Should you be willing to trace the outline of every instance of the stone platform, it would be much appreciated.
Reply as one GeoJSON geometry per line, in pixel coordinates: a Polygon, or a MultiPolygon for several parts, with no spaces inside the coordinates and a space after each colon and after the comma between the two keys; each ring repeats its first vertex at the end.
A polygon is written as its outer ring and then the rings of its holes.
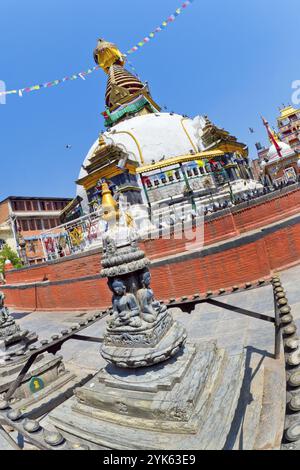
{"type": "MultiPolygon", "coordinates": [[[[183,324],[188,333],[190,343],[200,344],[200,349],[212,341],[216,342],[220,352],[227,356],[226,363],[236,364],[243,354],[246,357],[241,366],[242,381],[233,403],[234,413],[230,412],[226,423],[221,422],[220,432],[225,436],[224,449],[276,449],[280,448],[284,425],[286,398],[284,357],[277,361],[273,359],[274,345],[274,327],[270,323],[247,317],[207,304],[198,304],[190,315],[177,309],[171,309],[173,318],[183,324]]],[[[90,448],[121,448],[127,427],[103,420],[106,433],[101,432],[102,421],[72,410],[77,405],[90,410],[89,406],[72,397],[54,410],[40,421],[41,425],[48,429],[54,429],[53,422],[60,429],[64,428],[63,434],[76,444],[79,435],[86,442],[92,442],[90,448]],[[91,441],[88,429],[89,421],[96,431],[97,442],[91,441]],[[107,430],[116,433],[112,445],[107,438],[107,430]]],[[[81,370],[89,371],[94,374],[105,370],[106,362],[99,354],[99,344],[72,340],[63,345],[62,352],[67,369],[77,372],[81,370]]],[[[22,316],[20,320],[21,328],[36,329],[41,338],[58,333],[86,316],[77,312],[35,312],[22,316]]],[[[274,308],[271,286],[266,286],[262,288],[221,296],[221,301],[271,315],[274,308]]],[[[219,448],[224,440],[220,438],[218,431],[220,414],[217,410],[222,409],[222,421],[227,412],[218,403],[216,395],[222,387],[223,374],[215,374],[210,388],[213,395],[210,399],[215,405],[213,409],[208,405],[205,421],[213,431],[209,431],[210,443],[203,438],[204,448],[219,448]]],[[[300,329],[300,296],[297,281],[300,274],[300,266],[281,273],[282,281],[292,308],[295,321],[300,329]]],[[[130,436],[135,438],[134,444],[140,449],[138,440],[141,432],[145,443],[147,433],[149,438],[148,448],[154,447],[156,440],[162,439],[162,446],[158,440],[157,448],[169,447],[174,448],[180,441],[180,436],[175,433],[155,432],[149,428],[146,433],[137,427],[131,429],[130,436]]],[[[106,318],[85,329],[83,334],[104,338],[106,327],[106,318]]],[[[94,378],[84,387],[92,391],[99,383],[94,378]]],[[[9,424],[24,434],[24,429],[21,422],[9,424]]],[[[192,436],[193,445],[201,450],[202,440],[197,442],[192,436]]],[[[126,435],[126,448],[133,448],[126,435]]],[[[126,414],[119,412],[120,419],[126,420],[126,414]]],[[[198,367],[196,362],[193,367],[196,371],[198,367]]],[[[122,377],[126,370],[121,370],[122,377]]]]}
{"type": "MultiPolygon", "coordinates": [[[[112,363],[122,368],[135,368],[149,366],[164,361],[168,358],[176,355],[179,350],[185,342],[187,336],[184,327],[177,322],[174,322],[170,314],[166,312],[163,319],[159,319],[155,324],[146,324],[148,329],[135,329],[135,331],[127,331],[123,333],[119,331],[113,336],[117,336],[119,342],[123,339],[123,348],[119,345],[115,346],[113,342],[105,343],[102,348],[101,353],[103,357],[107,362],[112,363]],[[152,346],[151,342],[154,337],[156,340],[152,346]],[[130,343],[134,345],[130,347],[126,346],[130,343]],[[147,339],[150,344],[146,344],[147,339]],[[136,338],[136,345],[134,348],[136,338]]],[[[109,339],[114,337],[110,334],[109,339]]]]}
{"type": "MultiPolygon", "coordinates": [[[[74,373],[66,369],[62,360],[62,356],[45,353],[38,356],[24,377],[20,385],[9,400],[9,404],[13,408],[21,410],[29,416],[34,417],[39,417],[70,396],[75,386],[84,383],[91,375],[86,371],[74,373]],[[51,399],[55,402],[51,407],[51,399]]],[[[28,355],[25,355],[20,359],[8,364],[0,364],[0,395],[1,399],[5,399],[5,395],[11,384],[15,381],[26,362],[28,355]]]]}
{"type": "Polygon", "coordinates": [[[60,431],[67,439],[79,441],[86,444],[92,449],[223,449],[239,396],[244,371],[244,354],[229,358],[225,351],[216,347],[215,343],[210,342],[203,345],[188,343],[178,356],[155,366],[130,371],[119,369],[111,365],[103,369],[89,382],[75,392],[75,396],[48,414],[47,423],[60,431]]]}

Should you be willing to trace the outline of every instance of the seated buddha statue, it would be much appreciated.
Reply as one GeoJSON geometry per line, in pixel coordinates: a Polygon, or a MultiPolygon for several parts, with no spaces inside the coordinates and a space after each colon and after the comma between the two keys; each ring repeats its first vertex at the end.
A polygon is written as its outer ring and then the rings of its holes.
{"type": "Polygon", "coordinates": [[[4,325],[10,318],[10,316],[8,310],[5,306],[4,304],[5,296],[1,291],[0,293],[0,325],[4,325]]]}
{"type": "Polygon", "coordinates": [[[137,327],[141,326],[142,322],[140,316],[140,310],[136,299],[134,295],[126,292],[126,287],[123,281],[119,279],[114,279],[111,284],[110,287],[113,292],[112,303],[113,308],[113,312],[108,322],[110,328],[115,328],[122,327],[126,326],[137,327]]]}
{"type": "Polygon", "coordinates": [[[152,323],[156,320],[158,315],[163,312],[168,308],[155,299],[153,291],[150,287],[151,279],[151,275],[149,271],[145,271],[142,275],[141,280],[142,288],[137,291],[137,296],[141,311],[141,318],[148,323],[152,323]]]}

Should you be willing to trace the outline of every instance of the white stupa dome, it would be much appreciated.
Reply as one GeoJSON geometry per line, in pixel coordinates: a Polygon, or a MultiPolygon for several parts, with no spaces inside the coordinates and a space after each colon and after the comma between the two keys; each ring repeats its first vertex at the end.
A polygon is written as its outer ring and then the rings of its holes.
{"type": "MultiPolygon", "coordinates": [[[[169,113],[157,113],[141,115],[120,122],[107,131],[102,134],[104,141],[109,145],[115,145],[119,147],[128,154],[130,159],[136,160],[140,166],[147,165],[165,158],[167,159],[172,157],[190,154],[191,151],[203,151],[204,147],[201,140],[202,130],[205,125],[205,120],[203,116],[198,116],[193,119],[187,118],[177,114],[169,113]]],[[[98,139],[92,146],[84,159],[83,166],[87,165],[89,160],[92,156],[98,144],[98,139]]],[[[83,205],[87,204],[85,189],[81,186],[77,186],[77,195],[81,196],[84,200],[83,205]]],[[[87,173],[85,169],[81,168],[79,179],[84,177],[87,173]]]]}
{"type": "MultiPolygon", "coordinates": [[[[282,156],[284,157],[292,155],[294,153],[293,149],[289,145],[284,142],[280,141],[278,141],[278,144],[281,150],[282,156]]],[[[272,144],[268,152],[267,157],[269,161],[273,161],[280,158],[277,152],[276,148],[274,144],[272,144]]]]}

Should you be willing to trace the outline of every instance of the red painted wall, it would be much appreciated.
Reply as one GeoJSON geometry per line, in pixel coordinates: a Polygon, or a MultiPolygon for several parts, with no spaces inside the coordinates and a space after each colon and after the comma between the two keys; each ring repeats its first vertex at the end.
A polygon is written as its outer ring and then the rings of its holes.
{"type": "MultiPolygon", "coordinates": [[[[141,247],[152,260],[152,285],[158,298],[163,299],[207,291],[255,280],[268,275],[273,271],[300,261],[300,220],[282,227],[279,222],[299,212],[300,206],[300,190],[296,189],[245,208],[234,209],[205,222],[205,246],[210,247],[219,242],[219,250],[201,252],[200,256],[191,256],[186,250],[186,240],[174,240],[158,239],[141,242],[141,247]],[[272,231],[260,229],[276,221],[277,225],[272,231]],[[256,230],[258,235],[255,239],[249,239],[248,233],[256,230]],[[226,243],[239,239],[238,245],[226,243]],[[183,255],[178,260],[178,253],[183,255]]],[[[9,271],[6,275],[6,285],[0,287],[7,296],[7,305],[22,310],[77,310],[94,309],[110,306],[111,294],[104,279],[89,278],[100,274],[100,252],[96,251],[76,257],[61,259],[56,262],[51,262],[20,270],[9,271]]]]}

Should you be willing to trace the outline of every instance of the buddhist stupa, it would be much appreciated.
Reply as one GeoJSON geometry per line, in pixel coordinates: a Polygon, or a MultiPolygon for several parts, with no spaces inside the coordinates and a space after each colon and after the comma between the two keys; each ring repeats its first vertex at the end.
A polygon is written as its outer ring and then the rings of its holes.
{"type": "Polygon", "coordinates": [[[94,54],[94,59],[107,75],[107,84],[105,96],[105,109],[102,113],[107,130],[100,135],[90,149],[85,158],[77,181],[78,189],[77,194],[82,197],[85,212],[89,212],[96,199],[101,205],[101,191],[97,190],[99,180],[106,179],[110,184],[110,188],[117,188],[118,192],[124,194],[130,204],[145,202],[149,204],[172,198],[190,190],[204,192],[208,179],[212,187],[216,184],[212,173],[219,171],[216,175],[217,181],[221,182],[227,178],[234,180],[250,177],[244,167],[247,160],[248,148],[223,129],[218,128],[203,116],[197,116],[193,119],[173,112],[163,112],[151,95],[148,86],[126,68],[126,58],[114,44],[99,38],[94,54]],[[241,171],[239,165],[244,166],[241,171]]]}

